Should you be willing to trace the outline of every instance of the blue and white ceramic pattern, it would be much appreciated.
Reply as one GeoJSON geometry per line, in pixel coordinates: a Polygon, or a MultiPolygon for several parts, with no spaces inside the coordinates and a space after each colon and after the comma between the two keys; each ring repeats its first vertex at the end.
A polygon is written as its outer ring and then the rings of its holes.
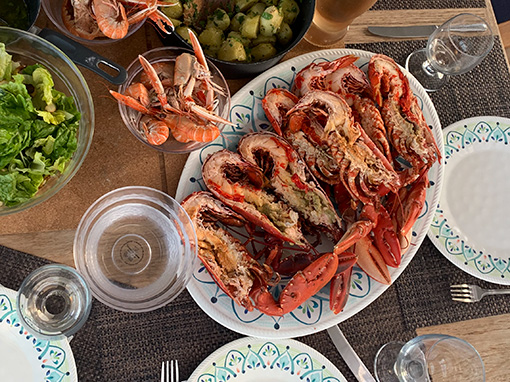
{"type": "MultiPolygon", "coordinates": [[[[214,282],[201,263],[195,270],[193,279],[188,285],[188,290],[198,304],[209,316],[230,329],[246,335],[268,338],[291,338],[315,333],[347,319],[367,306],[386,290],[388,286],[372,281],[360,268],[354,267],[349,299],[343,312],[335,316],[329,309],[329,285],[294,311],[282,317],[272,317],[264,315],[256,310],[249,312],[235,304],[214,282]]],[[[230,119],[237,126],[225,128],[219,138],[201,150],[191,153],[183,170],[175,198],[180,201],[193,192],[205,189],[201,174],[201,166],[207,156],[215,151],[225,148],[235,151],[240,138],[247,132],[272,130],[261,106],[261,101],[267,90],[275,87],[290,88],[297,73],[304,67],[312,62],[331,61],[346,54],[353,54],[360,57],[356,64],[366,72],[368,62],[373,53],[359,50],[341,49],[319,51],[303,55],[281,63],[253,80],[235,94],[231,101],[230,119]]],[[[429,172],[431,186],[427,191],[426,205],[420,217],[413,228],[412,242],[409,250],[403,257],[400,267],[390,269],[392,280],[396,279],[409,263],[420,245],[428,230],[433,211],[428,208],[437,204],[441,188],[443,165],[435,164],[429,172]]],[[[443,152],[441,127],[436,111],[428,95],[415,78],[408,74],[413,91],[417,96],[427,122],[431,126],[440,151],[443,152]]],[[[332,251],[332,243],[328,242],[317,248],[322,252],[332,251]]],[[[285,287],[286,279],[281,284],[272,290],[276,296],[285,287]]]]}
{"type": "Polygon", "coordinates": [[[464,271],[480,279],[499,284],[510,285],[510,205],[507,200],[510,193],[510,119],[499,117],[487,116],[467,119],[454,123],[444,130],[445,160],[445,175],[443,192],[436,210],[429,233],[429,237],[444,256],[464,271]]]}
{"type": "Polygon", "coordinates": [[[73,355],[67,339],[55,341],[40,340],[28,333],[20,323],[15,309],[16,305],[16,292],[0,286],[0,381],[5,382],[78,382],[76,367],[73,355]]]}
{"type": "Polygon", "coordinates": [[[217,350],[201,363],[189,378],[189,382],[237,382],[250,381],[309,382],[347,382],[339,370],[328,360],[314,349],[295,340],[285,340],[271,341],[247,337],[232,342],[217,350]]]}

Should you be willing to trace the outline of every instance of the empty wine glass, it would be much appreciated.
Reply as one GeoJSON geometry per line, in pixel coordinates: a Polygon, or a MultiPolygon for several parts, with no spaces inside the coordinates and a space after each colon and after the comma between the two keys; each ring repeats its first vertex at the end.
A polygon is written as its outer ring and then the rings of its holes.
{"type": "Polygon", "coordinates": [[[494,43],[494,37],[491,29],[485,20],[473,14],[463,13],[450,19],[436,29],[429,37],[426,48],[411,53],[406,60],[406,68],[422,85],[429,92],[436,91],[447,82],[450,75],[457,75],[465,73],[477,66],[490,51],[494,43]]]}
{"type": "Polygon", "coordinates": [[[438,334],[431,334],[419,336],[404,344],[400,342],[390,342],[381,347],[376,355],[374,370],[376,378],[380,382],[485,382],[485,370],[483,362],[479,354],[473,346],[460,338],[438,334]]]}
{"type": "Polygon", "coordinates": [[[91,309],[92,297],[89,289],[84,279],[75,269],[65,265],[57,264],[48,264],[37,269],[25,278],[20,287],[17,297],[17,306],[18,318],[26,330],[37,338],[52,340],[69,338],[79,330],[87,320],[91,309]]]}

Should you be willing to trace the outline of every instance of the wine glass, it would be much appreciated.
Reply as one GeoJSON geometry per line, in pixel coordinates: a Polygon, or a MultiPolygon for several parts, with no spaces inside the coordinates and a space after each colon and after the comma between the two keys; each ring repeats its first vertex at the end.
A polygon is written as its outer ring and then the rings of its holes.
{"type": "Polygon", "coordinates": [[[450,19],[436,29],[429,37],[426,48],[418,50],[410,54],[406,60],[406,68],[422,85],[427,91],[432,92],[440,88],[447,82],[450,75],[457,75],[465,73],[477,66],[490,51],[494,43],[494,37],[491,29],[485,20],[475,15],[467,13],[462,13],[450,19]]]}
{"type": "Polygon", "coordinates": [[[37,269],[26,277],[22,283],[18,292],[16,304],[19,319],[24,328],[31,334],[39,339],[56,340],[70,337],[78,331],[86,321],[90,313],[92,298],[90,291],[83,277],[74,269],[68,266],[59,264],[48,264],[37,269]]]}
{"type": "Polygon", "coordinates": [[[438,334],[431,334],[419,336],[404,344],[400,342],[391,342],[382,346],[376,355],[374,370],[376,378],[380,382],[485,382],[485,370],[483,362],[479,354],[473,346],[461,338],[438,334]]]}

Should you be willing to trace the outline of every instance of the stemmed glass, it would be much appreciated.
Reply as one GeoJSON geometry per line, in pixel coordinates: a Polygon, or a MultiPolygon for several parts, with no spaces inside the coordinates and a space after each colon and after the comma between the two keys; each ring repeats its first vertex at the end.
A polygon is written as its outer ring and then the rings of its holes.
{"type": "Polygon", "coordinates": [[[432,92],[438,90],[447,82],[450,75],[457,75],[465,73],[477,66],[490,51],[494,43],[493,33],[486,21],[475,15],[467,13],[462,13],[450,19],[436,29],[429,37],[426,48],[418,50],[410,54],[406,60],[406,68],[422,85],[427,91],[432,92]]]}
{"type": "Polygon", "coordinates": [[[390,342],[381,347],[376,355],[374,368],[376,379],[381,382],[485,382],[485,370],[483,362],[479,354],[473,346],[462,339],[446,335],[436,334],[418,336],[405,344],[398,342],[390,342]]]}

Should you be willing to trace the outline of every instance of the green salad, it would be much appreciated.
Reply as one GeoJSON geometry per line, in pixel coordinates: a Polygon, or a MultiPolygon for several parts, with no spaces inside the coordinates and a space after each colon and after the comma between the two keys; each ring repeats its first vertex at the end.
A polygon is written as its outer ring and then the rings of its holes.
{"type": "Polygon", "coordinates": [[[40,64],[25,66],[12,60],[12,56],[7,53],[4,44],[0,42],[0,206],[14,206],[31,198],[49,177],[63,172],[77,147],[77,132],[81,116],[72,98],[56,90],[50,72],[40,64]]]}

